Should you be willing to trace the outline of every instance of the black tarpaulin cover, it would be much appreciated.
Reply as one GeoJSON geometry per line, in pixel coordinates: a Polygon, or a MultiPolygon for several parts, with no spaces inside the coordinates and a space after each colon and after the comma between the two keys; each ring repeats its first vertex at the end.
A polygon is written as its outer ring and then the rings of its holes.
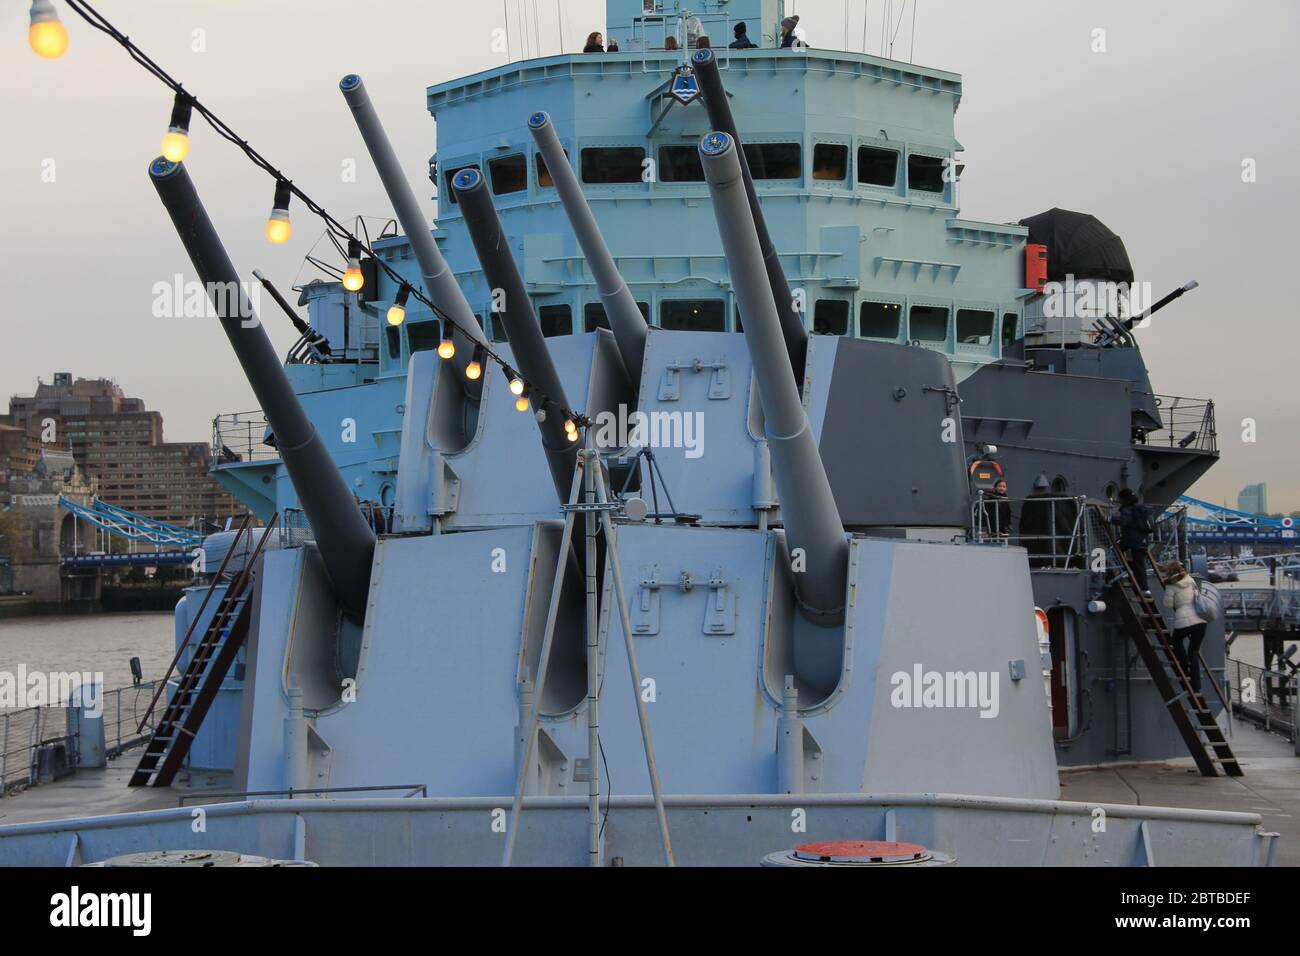
{"type": "Polygon", "coordinates": [[[1048,280],[1061,282],[1070,274],[1076,278],[1131,283],[1134,275],[1123,241],[1097,218],[1089,214],[1057,208],[1019,221],[1029,229],[1028,242],[1045,245],[1047,249],[1048,280]]]}

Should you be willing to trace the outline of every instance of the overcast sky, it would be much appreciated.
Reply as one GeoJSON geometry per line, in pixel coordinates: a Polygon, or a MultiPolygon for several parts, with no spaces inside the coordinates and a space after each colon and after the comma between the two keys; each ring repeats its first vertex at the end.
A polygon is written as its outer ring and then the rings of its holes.
{"type": "MultiPolygon", "coordinates": [[[[1271,510],[1300,508],[1300,404],[1296,400],[1296,306],[1282,287],[1294,283],[1298,210],[1293,164],[1300,162],[1295,57],[1300,44],[1300,3],[1288,0],[1212,3],[1205,0],[918,0],[915,62],[963,74],[964,90],[956,131],[966,150],[962,216],[1002,223],[1057,206],[1093,212],[1124,238],[1137,273],[1158,295],[1194,277],[1202,286],[1159,315],[1141,339],[1157,392],[1215,399],[1223,460],[1193,489],[1198,496],[1233,503],[1242,484],[1266,480],[1271,510]],[[1255,160],[1257,182],[1242,182],[1242,162],[1255,160]],[[1255,419],[1258,441],[1241,441],[1246,418],[1255,419]],[[1092,52],[1097,28],[1105,30],[1105,52],[1092,52]]],[[[0,396],[28,392],[57,370],[87,377],[109,376],[164,415],[168,440],[207,440],[212,415],[256,406],[218,327],[209,320],[153,318],[153,285],[191,268],[145,175],[170,112],[168,91],[56,0],[72,38],[69,53],[59,61],[40,61],[26,46],[27,4],[13,0],[0,13],[5,144],[0,153],[0,255],[8,294],[0,319],[0,396]]],[[[95,0],[96,7],[336,216],[392,215],[336,86],[342,74],[361,72],[421,197],[428,195],[423,165],[435,146],[435,128],[425,109],[425,87],[505,62],[489,41],[508,6],[519,57],[518,3],[393,0],[95,0]],[[341,163],[357,157],[357,182],[341,182],[341,163]],[[206,49],[192,50],[197,29],[206,49]]],[[[188,166],[240,272],[259,268],[284,288],[293,283],[321,229],[296,204],[294,240],[274,248],[261,237],[273,184],[196,118],[188,166]]],[[[813,45],[861,50],[865,6],[869,53],[879,53],[882,0],[850,0],[847,36],[843,0],[793,2],[813,45]]],[[[562,0],[565,50],[604,25],[601,0],[562,0]]],[[[556,0],[528,0],[537,9],[541,55],[560,52],[556,0]]],[[[892,53],[901,60],[912,54],[910,6],[892,53]]],[[[294,335],[286,323],[267,321],[278,349],[286,350],[294,335]]]]}

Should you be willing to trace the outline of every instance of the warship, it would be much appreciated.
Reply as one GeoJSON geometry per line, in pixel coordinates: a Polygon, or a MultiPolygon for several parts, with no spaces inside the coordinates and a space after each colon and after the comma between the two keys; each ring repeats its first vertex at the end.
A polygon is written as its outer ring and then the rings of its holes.
{"type": "MultiPolygon", "coordinates": [[[[207,576],[176,607],[177,667],[130,782],[141,791],[228,772],[230,789],[193,805],[0,827],[0,863],[99,862],[162,851],[338,865],[1260,865],[1276,843],[1254,813],[1062,801],[1059,768],[1189,756],[1204,776],[1242,773],[1225,734],[1223,621],[1212,623],[1202,656],[1209,689],[1200,695],[1172,652],[1160,568],[1133,565],[1112,534],[1113,503],[1126,488],[1159,514],[1217,460],[1213,403],[1156,394],[1138,343],[1144,321],[1196,283],[1143,308],[1123,240],[1089,214],[1057,209],[999,224],[960,218],[959,75],[867,54],[781,43],[778,1],[607,0],[607,27],[620,49],[525,59],[427,89],[438,138],[428,169],[438,208],[432,228],[359,75],[344,76],[339,91],[400,223],[351,263],[361,281],[311,281],[292,304],[262,279],[301,337],[283,361],[244,301],[213,303],[260,408],[214,421],[215,475],[262,521],[205,541],[207,576]]],[[[240,285],[185,166],[160,157],[147,171],[200,280],[213,289],[240,285]]]]}

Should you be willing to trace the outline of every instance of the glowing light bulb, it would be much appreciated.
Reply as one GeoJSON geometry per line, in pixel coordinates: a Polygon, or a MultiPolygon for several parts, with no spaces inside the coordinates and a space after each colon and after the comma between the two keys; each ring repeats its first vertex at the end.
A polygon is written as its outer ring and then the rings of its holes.
{"type": "Polygon", "coordinates": [[[393,305],[388,309],[386,317],[389,326],[400,326],[404,321],[406,312],[405,308],[410,292],[410,287],[404,284],[400,288],[393,305]]]}
{"type": "Polygon", "coordinates": [[[287,210],[273,209],[267,221],[265,228],[265,236],[272,244],[285,244],[292,236],[292,227],[287,210]]]}
{"type": "Polygon", "coordinates": [[[517,396],[522,395],[525,390],[525,385],[522,379],[517,377],[512,377],[509,386],[511,393],[517,396]]]}
{"type": "Polygon", "coordinates": [[[69,40],[66,28],[59,19],[50,0],[33,0],[30,11],[29,45],[36,54],[46,59],[55,59],[63,56],[68,47],[69,40]]]}
{"type": "Polygon", "coordinates": [[[577,427],[572,419],[566,419],[563,424],[564,430],[571,436],[576,435],[577,427]]]}
{"type": "Polygon", "coordinates": [[[161,151],[164,157],[174,163],[181,163],[188,155],[189,145],[188,131],[194,100],[189,94],[179,90],[175,96],[169,127],[162,140],[161,151]]]}
{"type": "Polygon", "coordinates": [[[189,144],[188,135],[185,130],[174,128],[169,128],[162,141],[161,148],[162,155],[173,163],[181,163],[188,154],[189,144]]]}
{"type": "Polygon", "coordinates": [[[470,362],[466,365],[465,374],[466,378],[470,380],[476,380],[480,378],[482,374],[482,364],[483,350],[481,346],[477,346],[475,350],[470,362]]]}
{"type": "Polygon", "coordinates": [[[437,353],[443,360],[448,360],[454,357],[456,351],[453,339],[453,327],[450,321],[444,320],[442,324],[442,336],[439,344],[437,348],[437,353]]]}
{"type": "Polygon", "coordinates": [[[350,238],[349,245],[347,267],[342,278],[342,285],[347,291],[354,292],[358,291],[364,286],[364,279],[360,265],[360,247],[358,241],[350,238]]]}
{"type": "Polygon", "coordinates": [[[526,387],[519,395],[515,403],[516,410],[520,412],[524,412],[528,410],[530,406],[530,398],[526,387]]]}
{"type": "Polygon", "coordinates": [[[288,209],[291,195],[289,184],[285,181],[279,179],[276,186],[273,203],[273,207],[265,227],[265,237],[274,244],[283,244],[291,238],[292,228],[288,209]]]}
{"type": "Polygon", "coordinates": [[[578,441],[578,435],[577,430],[566,432],[567,440],[572,443],[578,441]]]}

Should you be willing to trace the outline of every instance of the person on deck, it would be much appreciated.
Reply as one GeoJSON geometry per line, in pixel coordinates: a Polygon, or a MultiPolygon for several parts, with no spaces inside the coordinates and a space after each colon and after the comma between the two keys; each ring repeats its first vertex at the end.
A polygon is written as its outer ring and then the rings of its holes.
{"type": "Polygon", "coordinates": [[[740,21],[735,25],[734,30],[735,39],[729,46],[733,49],[745,49],[756,48],[756,45],[747,37],[747,25],[744,21],[740,21]]]}
{"type": "Polygon", "coordinates": [[[784,18],[781,23],[780,48],[784,49],[789,48],[794,48],[796,43],[801,42],[794,32],[799,22],[800,18],[797,14],[789,17],[784,18]]]}
{"type": "Polygon", "coordinates": [[[1147,588],[1148,540],[1155,529],[1149,512],[1139,501],[1137,495],[1131,489],[1125,488],[1119,493],[1120,508],[1110,519],[1110,523],[1120,528],[1119,546],[1126,555],[1137,581],[1149,598],[1147,588]]]}
{"type": "Polygon", "coordinates": [[[992,490],[985,496],[982,505],[982,531],[991,538],[1004,539],[1010,537],[1012,521],[1011,505],[1008,496],[1008,485],[1005,479],[999,479],[994,485],[992,490]]]}
{"type": "Polygon", "coordinates": [[[603,36],[599,31],[590,33],[583,49],[583,53],[601,53],[605,52],[603,44],[603,36]]]}

